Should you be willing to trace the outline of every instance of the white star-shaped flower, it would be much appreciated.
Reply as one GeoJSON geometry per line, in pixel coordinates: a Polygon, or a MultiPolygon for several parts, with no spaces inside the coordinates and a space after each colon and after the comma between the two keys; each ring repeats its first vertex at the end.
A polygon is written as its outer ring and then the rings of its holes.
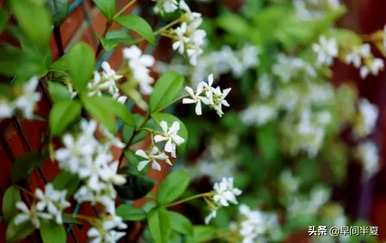
{"type": "Polygon", "coordinates": [[[184,143],[184,139],[178,135],[178,131],[180,130],[180,124],[178,121],[174,121],[170,127],[169,129],[168,125],[166,121],[160,121],[160,126],[162,130],[161,134],[158,134],[154,136],[154,141],[157,143],[161,142],[165,142],[164,151],[165,151],[171,154],[171,156],[175,158],[176,156],[176,146],[181,144],[184,143]]]}
{"type": "Polygon", "coordinates": [[[137,167],[138,171],[142,171],[149,163],[151,163],[151,167],[155,170],[161,171],[161,165],[160,167],[159,161],[164,161],[170,165],[172,165],[171,161],[170,161],[168,156],[164,153],[160,151],[159,151],[158,147],[154,146],[153,147],[150,152],[151,153],[147,153],[141,149],[137,150],[135,154],[145,159],[145,160],[140,161],[137,167]]]}

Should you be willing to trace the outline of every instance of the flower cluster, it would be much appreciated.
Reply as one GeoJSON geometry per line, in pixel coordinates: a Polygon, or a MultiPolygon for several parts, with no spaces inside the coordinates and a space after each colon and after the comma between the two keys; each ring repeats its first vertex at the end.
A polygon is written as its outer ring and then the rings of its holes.
{"type": "Polygon", "coordinates": [[[125,234],[125,233],[121,231],[117,231],[117,229],[122,230],[126,229],[127,225],[124,223],[120,217],[114,215],[110,216],[111,215],[103,217],[99,226],[90,228],[87,234],[90,239],[90,243],[101,243],[99,242],[113,243],[118,242],[120,238],[122,238],[125,234]]]}
{"type": "Polygon", "coordinates": [[[36,92],[36,89],[38,85],[39,81],[36,76],[32,78],[22,85],[21,89],[17,92],[18,94],[16,100],[9,101],[5,98],[0,97],[0,119],[12,117],[18,110],[24,117],[28,119],[33,119],[33,113],[36,103],[40,100],[41,96],[40,93],[36,92]]]}
{"type": "Polygon", "coordinates": [[[150,75],[150,67],[154,65],[155,60],[152,55],[143,54],[141,50],[136,46],[131,46],[133,47],[123,49],[123,57],[127,62],[130,72],[130,78],[138,83],[141,93],[147,95],[151,94],[152,90],[151,84],[155,81],[150,75]]]}
{"type": "Polygon", "coordinates": [[[360,69],[360,75],[362,79],[366,78],[369,74],[376,75],[384,68],[384,64],[382,60],[382,59],[374,57],[372,53],[371,54],[371,49],[369,44],[362,44],[364,45],[356,46],[352,47],[352,50],[346,55],[344,59],[347,64],[351,64],[355,67],[360,69]]]}
{"type": "MultiPolygon", "coordinates": [[[[57,150],[55,154],[55,158],[59,163],[60,168],[77,175],[83,183],[81,187],[76,192],[74,197],[79,203],[86,202],[103,205],[106,213],[102,220],[106,220],[102,224],[107,226],[99,229],[99,237],[111,237],[121,235],[110,229],[115,228],[111,226],[110,219],[113,218],[113,222],[121,220],[115,213],[115,199],[117,195],[113,185],[122,185],[126,181],[124,176],[117,174],[118,166],[118,161],[113,161],[113,157],[110,151],[112,145],[122,148],[124,145],[118,139],[111,140],[112,136],[104,128],[102,131],[107,139],[105,143],[100,142],[95,136],[97,124],[94,120],[88,121],[82,120],[80,126],[80,133],[76,135],[70,134],[64,134],[63,141],[64,147],[57,150]]],[[[89,231],[90,237],[97,237],[93,229],[89,231]]]]}
{"type": "Polygon", "coordinates": [[[211,109],[215,110],[217,114],[221,117],[224,113],[223,114],[222,107],[224,106],[228,107],[229,103],[225,99],[231,90],[231,88],[228,88],[221,91],[220,87],[215,87],[217,88],[212,87],[214,79],[213,74],[208,75],[208,82],[203,81],[198,84],[195,92],[191,87],[186,87],[185,89],[189,96],[189,98],[184,98],[182,101],[183,104],[196,104],[195,109],[197,116],[202,114],[202,103],[209,106],[211,109]]]}
{"type": "Polygon", "coordinates": [[[152,1],[156,1],[156,6],[154,7],[154,11],[157,13],[171,13],[175,11],[179,8],[177,0],[154,0],[152,1]]]}
{"type": "Polygon", "coordinates": [[[205,223],[208,224],[212,219],[216,217],[217,213],[217,210],[222,207],[227,207],[231,204],[229,203],[235,204],[239,203],[238,202],[236,198],[237,196],[241,195],[242,191],[239,189],[234,187],[233,178],[231,177],[227,177],[229,178],[224,178],[219,182],[215,183],[213,189],[213,195],[211,199],[213,203],[210,203],[211,211],[209,215],[205,218],[205,223]]]}
{"type": "Polygon", "coordinates": [[[308,78],[316,76],[316,72],[314,67],[311,64],[300,58],[288,56],[284,54],[280,54],[277,58],[277,62],[273,65],[272,69],[272,73],[280,79],[280,81],[287,83],[291,80],[298,78],[304,77],[308,78]]]}
{"type": "Polygon", "coordinates": [[[88,94],[91,96],[99,96],[103,94],[103,93],[107,93],[109,94],[120,103],[125,103],[127,99],[127,96],[121,96],[117,85],[117,81],[121,79],[123,76],[116,73],[110,66],[108,62],[103,62],[101,66],[102,66],[102,72],[99,72],[95,71],[94,73],[94,77],[92,81],[88,83],[88,90],[89,90],[88,94]]]}
{"type": "Polygon", "coordinates": [[[318,43],[313,44],[312,48],[313,50],[317,55],[317,60],[318,64],[322,65],[326,65],[328,66],[332,64],[334,58],[337,57],[338,53],[338,49],[336,40],[332,38],[328,40],[325,36],[321,36],[318,43]]]}
{"type": "Polygon", "coordinates": [[[205,31],[199,28],[202,22],[201,14],[196,12],[192,12],[189,7],[184,1],[180,1],[180,7],[184,12],[180,18],[182,19],[182,23],[177,27],[173,29],[169,33],[174,41],[172,47],[181,54],[186,55],[189,59],[190,64],[195,65],[197,64],[198,57],[202,54],[203,51],[202,48],[204,44],[206,33],[205,31]]]}
{"type": "Polygon", "coordinates": [[[44,193],[40,188],[35,190],[35,194],[36,202],[33,203],[30,208],[22,201],[16,202],[16,208],[22,211],[16,216],[14,221],[16,225],[21,224],[30,220],[36,228],[40,228],[40,219],[53,220],[58,224],[62,224],[63,222],[62,214],[64,209],[70,206],[70,203],[66,199],[66,191],[64,190],[62,191],[54,189],[53,184],[49,183],[45,185],[44,193]]]}
{"type": "Polygon", "coordinates": [[[260,210],[251,210],[248,206],[243,204],[239,206],[239,212],[241,216],[241,219],[239,223],[237,228],[242,239],[242,243],[267,242],[267,240],[271,239],[274,232],[278,230],[279,226],[277,217],[274,213],[270,213],[264,212],[260,210]]]}
{"type": "Polygon", "coordinates": [[[362,162],[364,171],[365,173],[365,177],[369,178],[370,177],[374,175],[380,169],[379,158],[379,153],[377,145],[373,142],[369,141],[367,141],[358,145],[356,149],[356,155],[361,162],[362,162]]]}
{"type": "Polygon", "coordinates": [[[314,19],[323,17],[328,10],[332,9],[336,9],[340,7],[341,5],[339,0],[322,0],[318,1],[296,0],[292,0],[293,4],[295,8],[296,14],[297,15],[299,19],[306,20],[314,19]]]}
{"type": "Polygon", "coordinates": [[[139,171],[143,170],[151,162],[151,167],[156,170],[160,171],[161,167],[159,163],[161,161],[165,161],[167,164],[172,165],[168,155],[165,153],[169,153],[173,158],[176,158],[176,150],[177,146],[182,144],[185,142],[183,138],[178,135],[180,128],[180,123],[175,120],[169,128],[167,121],[161,121],[160,123],[161,131],[155,135],[153,139],[155,143],[164,143],[163,153],[161,152],[157,146],[153,145],[149,152],[146,152],[141,149],[136,151],[136,155],[140,157],[145,160],[140,161],[137,167],[139,171]]]}

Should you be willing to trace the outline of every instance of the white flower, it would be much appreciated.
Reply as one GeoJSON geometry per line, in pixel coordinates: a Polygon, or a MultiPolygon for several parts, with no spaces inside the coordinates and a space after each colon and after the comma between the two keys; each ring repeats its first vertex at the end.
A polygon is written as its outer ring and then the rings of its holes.
{"type": "Polygon", "coordinates": [[[374,130],[379,113],[377,106],[376,106],[372,104],[366,99],[360,99],[359,102],[359,111],[357,119],[355,121],[353,130],[355,135],[358,137],[363,137],[368,135],[374,130]]]}
{"type": "Polygon", "coordinates": [[[244,110],[241,113],[241,120],[247,124],[250,125],[255,124],[260,125],[258,126],[263,125],[276,118],[278,113],[277,108],[272,105],[259,104],[255,104],[248,107],[244,110]]]}
{"type": "Polygon", "coordinates": [[[277,76],[282,81],[285,83],[289,82],[291,80],[295,77],[300,77],[298,76],[303,75],[307,77],[315,77],[316,73],[315,69],[308,63],[303,60],[304,59],[293,57],[287,56],[283,54],[279,54],[281,55],[278,55],[278,59],[277,63],[273,65],[272,70],[273,74],[277,76]]]}
{"type": "Polygon", "coordinates": [[[122,75],[118,75],[110,66],[108,62],[103,62],[101,66],[102,66],[102,72],[100,73],[95,71],[94,73],[94,77],[92,81],[88,83],[89,95],[92,96],[96,95],[100,96],[104,92],[106,92],[113,96],[113,98],[117,100],[122,103],[126,102],[127,97],[126,96],[122,96],[119,94],[119,90],[116,82],[123,77],[122,75]]]}
{"type": "Polygon", "coordinates": [[[226,96],[228,95],[231,90],[231,88],[223,89],[225,90],[221,91],[220,87],[217,87],[206,93],[209,103],[208,103],[217,113],[219,117],[222,117],[223,114],[222,107],[223,106],[229,107],[229,103],[225,100],[226,96]]]}
{"type": "Polygon", "coordinates": [[[22,86],[22,92],[20,96],[16,99],[14,103],[15,107],[21,111],[24,116],[28,119],[31,119],[33,116],[33,111],[36,104],[40,99],[41,97],[40,93],[39,93],[35,91],[38,85],[39,79],[38,81],[37,77],[33,77],[22,86]]]}
{"type": "Polygon", "coordinates": [[[16,204],[16,208],[21,211],[19,214],[17,214],[14,220],[15,225],[18,225],[28,221],[32,221],[31,222],[36,228],[40,228],[40,223],[39,218],[44,219],[50,219],[51,215],[50,214],[38,212],[34,204],[30,209],[29,209],[25,203],[19,200],[16,204]]]}
{"type": "Polygon", "coordinates": [[[198,58],[203,52],[202,48],[205,41],[206,33],[204,30],[198,29],[202,23],[202,19],[201,14],[190,11],[189,7],[187,6],[185,2],[181,2],[181,9],[187,12],[183,16],[185,21],[181,25],[171,31],[174,36],[174,41],[172,47],[175,51],[176,50],[181,54],[185,54],[188,56],[190,64],[195,65],[197,64],[198,58]]]}
{"type": "Polygon", "coordinates": [[[41,212],[44,212],[48,214],[53,218],[54,218],[57,224],[62,224],[63,220],[62,219],[62,214],[64,209],[70,206],[70,202],[66,201],[65,195],[66,197],[66,193],[65,189],[64,191],[55,190],[52,184],[50,183],[49,183],[45,185],[45,188],[44,193],[40,188],[36,189],[35,194],[35,195],[38,200],[37,204],[36,205],[36,209],[41,212]]]}
{"type": "Polygon", "coordinates": [[[362,162],[366,177],[370,177],[376,173],[379,169],[380,168],[379,161],[379,154],[377,145],[375,143],[367,141],[367,142],[362,143],[357,147],[356,152],[358,157],[361,161],[362,162]]]}
{"type": "Polygon", "coordinates": [[[209,214],[205,217],[204,222],[205,220],[205,224],[209,224],[209,222],[217,216],[217,211],[218,210],[215,209],[211,210],[209,214]]]}
{"type": "Polygon", "coordinates": [[[234,187],[233,182],[233,178],[231,177],[227,177],[229,178],[224,178],[219,182],[214,184],[214,188],[213,186],[214,192],[213,201],[220,206],[224,206],[225,207],[229,206],[229,203],[237,204],[238,203],[236,197],[237,196],[241,195],[242,191],[239,189],[234,187]]]}
{"type": "Polygon", "coordinates": [[[154,141],[157,143],[161,142],[165,142],[164,151],[165,151],[171,154],[171,156],[175,158],[176,156],[176,146],[181,144],[184,143],[184,139],[178,135],[178,131],[180,130],[180,124],[178,121],[174,121],[169,129],[168,125],[166,121],[160,121],[160,126],[162,130],[161,134],[158,134],[154,136],[154,141]]]}
{"type": "Polygon", "coordinates": [[[121,218],[119,216],[113,215],[112,216],[108,216],[107,219],[102,222],[102,228],[90,228],[87,234],[90,239],[90,243],[114,243],[118,242],[120,238],[122,238],[125,234],[124,232],[118,231],[115,229],[120,229],[122,230],[127,228],[127,226],[123,223],[121,218]]]}
{"type": "Polygon", "coordinates": [[[313,50],[317,55],[317,62],[322,65],[331,65],[334,58],[337,56],[338,52],[338,48],[335,39],[328,39],[324,36],[321,36],[318,43],[313,44],[312,48],[313,50]]]}
{"type": "Polygon", "coordinates": [[[0,99],[0,119],[7,118],[8,118],[12,116],[14,111],[14,107],[13,104],[4,99],[0,99]]]}
{"type": "Polygon", "coordinates": [[[145,160],[140,161],[137,167],[138,170],[141,171],[150,163],[152,168],[159,171],[161,170],[161,165],[160,167],[159,161],[164,161],[170,165],[172,165],[171,161],[170,161],[168,156],[164,153],[159,151],[158,147],[154,146],[153,146],[150,152],[151,153],[147,153],[141,149],[137,150],[135,154],[145,159],[145,160]]]}
{"type": "MultiPolygon", "coordinates": [[[[196,92],[190,87],[185,87],[186,92],[188,93],[190,97],[188,98],[184,98],[182,101],[183,104],[196,104],[195,109],[195,113],[198,115],[202,115],[202,107],[201,102],[208,104],[209,102],[207,98],[200,95],[203,93],[204,89],[204,85],[201,81],[197,87],[196,92]]],[[[213,80],[213,75],[212,78],[213,80]]]]}
{"type": "Polygon", "coordinates": [[[152,91],[151,83],[155,81],[150,75],[150,67],[154,65],[155,59],[150,55],[142,54],[142,52],[137,46],[131,46],[133,47],[123,49],[123,54],[124,58],[128,61],[128,65],[132,73],[133,79],[137,81],[139,84],[141,92],[146,95],[150,94],[152,91]]]}
{"type": "Polygon", "coordinates": [[[365,65],[360,68],[360,75],[362,79],[364,79],[370,74],[374,75],[378,75],[379,72],[384,69],[384,64],[382,59],[378,58],[374,58],[372,59],[368,59],[365,65]]]}
{"type": "Polygon", "coordinates": [[[370,56],[371,54],[370,49],[370,45],[368,44],[362,44],[364,45],[354,47],[352,51],[348,54],[346,55],[345,60],[347,64],[353,64],[354,67],[358,68],[360,67],[362,62],[362,58],[366,58],[370,56]]]}
{"type": "Polygon", "coordinates": [[[266,239],[265,239],[270,232],[277,230],[278,226],[278,221],[276,215],[271,213],[267,213],[257,210],[252,210],[246,205],[239,205],[239,212],[242,217],[242,220],[240,224],[240,234],[243,239],[242,243],[266,242],[266,239]]]}
{"type": "Polygon", "coordinates": [[[160,13],[170,13],[175,11],[178,9],[178,5],[177,0],[154,0],[152,1],[157,1],[155,8],[154,7],[155,12],[160,13]]]}

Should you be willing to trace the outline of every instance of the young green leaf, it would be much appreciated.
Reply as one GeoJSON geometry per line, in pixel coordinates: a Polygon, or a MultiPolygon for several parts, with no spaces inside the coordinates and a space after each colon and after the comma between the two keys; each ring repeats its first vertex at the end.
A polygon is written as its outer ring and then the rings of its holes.
{"type": "Polygon", "coordinates": [[[67,100],[71,100],[71,95],[69,91],[64,85],[54,82],[49,81],[48,84],[48,90],[51,100],[55,103],[61,101],[67,100]]]}
{"type": "Polygon", "coordinates": [[[107,104],[103,102],[104,100],[99,98],[102,98],[100,97],[89,97],[84,96],[83,98],[82,96],[82,101],[87,111],[88,112],[99,122],[105,127],[112,133],[114,134],[116,130],[116,121],[115,116],[111,110],[111,109],[107,104]]]}
{"type": "Polygon", "coordinates": [[[68,12],[68,0],[48,0],[47,3],[50,11],[53,18],[53,21],[55,25],[59,25],[66,17],[68,12]]]}
{"type": "Polygon", "coordinates": [[[41,220],[40,231],[40,233],[43,243],[54,243],[52,242],[59,243],[66,243],[66,232],[63,225],[52,222],[48,220],[41,220]]]}
{"type": "Polygon", "coordinates": [[[158,190],[158,192],[157,199],[159,203],[164,205],[173,201],[183,194],[188,186],[190,181],[190,177],[188,173],[184,171],[180,170],[179,171],[175,171],[171,173],[167,176],[165,180],[162,181],[158,190]]]}
{"type": "Polygon", "coordinates": [[[120,205],[117,209],[117,215],[121,217],[123,220],[132,221],[138,221],[142,220],[146,218],[146,214],[144,210],[140,208],[136,208],[129,204],[122,204],[124,205],[120,205]]]}
{"type": "Polygon", "coordinates": [[[78,102],[71,100],[67,100],[69,101],[62,101],[54,104],[49,116],[49,121],[51,133],[54,136],[58,136],[62,134],[69,125],[77,119],[79,118],[81,111],[81,106],[78,102]]]}
{"type": "Polygon", "coordinates": [[[150,232],[155,242],[156,243],[168,243],[168,240],[170,232],[170,222],[169,215],[166,209],[164,208],[156,208],[149,213],[148,217],[148,221],[150,232]]]}
{"type": "Polygon", "coordinates": [[[176,212],[168,211],[171,224],[171,228],[176,231],[183,234],[188,235],[192,235],[193,233],[193,227],[191,223],[188,218],[187,218],[183,215],[176,212]]]}
{"type": "Polygon", "coordinates": [[[29,38],[32,42],[41,47],[46,48],[49,42],[51,34],[51,20],[50,15],[44,4],[44,2],[42,1],[22,0],[24,1],[16,0],[11,0],[10,5],[15,16],[21,28],[24,32],[29,38]]]}
{"type": "Polygon", "coordinates": [[[127,16],[120,16],[115,19],[119,24],[125,27],[130,30],[137,32],[139,34],[145,39],[151,43],[154,43],[155,39],[151,26],[147,23],[147,21],[140,17],[135,15],[129,15],[127,16]]]}
{"type": "Polygon", "coordinates": [[[160,111],[168,106],[174,102],[180,92],[184,82],[184,77],[174,72],[165,72],[155,84],[154,89],[150,97],[150,109],[151,113],[154,113],[160,111]]]}
{"type": "Polygon", "coordinates": [[[81,93],[86,87],[88,82],[91,80],[95,66],[95,58],[93,49],[88,45],[84,43],[79,43],[72,48],[64,57],[65,61],[64,64],[72,80],[74,87],[81,93]]]}
{"type": "Polygon", "coordinates": [[[9,186],[11,187],[8,187],[3,196],[2,208],[3,216],[5,221],[8,221],[12,218],[17,214],[16,203],[17,202],[21,200],[20,193],[18,189],[14,186],[9,186]]]}
{"type": "Polygon", "coordinates": [[[113,17],[115,13],[116,7],[116,1],[114,0],[93,0],[93,1],[98,8],[108,20],[112,20],[113,17]]]}
{"type": "Polygon", "coordinates": [[[27,178],[32,171],[36,168],[39,167],[46,158],[46,154],[42,154],[35,152],[31,152],[26,154],[25,154],[21,157],[17,158],[15,162],[12,164],[11,175],[11,179],[14,183],[27,178]]]}
{"type": "Polygon", "coordinates": [[[9,243],[15,243],[20,241],[25,238],[29,235],[32,234],[35,228],[33,226],[29,221],[16,225],[13,218],[9,223],[7,226],[6,233],[6,242],[9,243]]]}

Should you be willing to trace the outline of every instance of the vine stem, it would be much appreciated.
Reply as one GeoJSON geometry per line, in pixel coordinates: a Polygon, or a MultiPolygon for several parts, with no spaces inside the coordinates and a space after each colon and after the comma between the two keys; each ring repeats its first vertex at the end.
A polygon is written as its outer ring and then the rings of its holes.
{"type": "MultiPolygon", "coordinates": [[[[115,14],[112,19],[108,20],[105,27],[104,31],[101,37],[99,38],[101,38],[105,37],[108,31],[112,25],[113,24],[113,20],[118,17],[134,4],[137,1],[135,0],[131,0],[131,1],[127,3],[124,7],[115,14]]],[[[102,50],[103,46],[101,41],[100,40],[97,48],[96,55],[96,56],[100,56],[99,55],[102,50]]]]}
{"type": "Polygon", "coordinates": [[[180,200],[166,205],[166,207],[170,207],[178,205],[186,202],[189,201],[199,198],[204,197],[208,197],[213,195],[213,192],[204,192],[206,193],[202,193],[191,196],[180,200]]]}

